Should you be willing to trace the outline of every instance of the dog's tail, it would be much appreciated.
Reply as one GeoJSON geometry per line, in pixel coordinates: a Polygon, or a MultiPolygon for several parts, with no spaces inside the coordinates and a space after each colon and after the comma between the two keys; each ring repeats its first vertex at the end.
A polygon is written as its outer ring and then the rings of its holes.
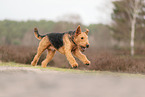
{"type": "Polygon", "coordinates": [[[46,36],[44,34],[43,36],[38,33],[38,29],[36,28],[34,28],[34,34],[36,38],[40,40],[44,37],[46,36]]]}

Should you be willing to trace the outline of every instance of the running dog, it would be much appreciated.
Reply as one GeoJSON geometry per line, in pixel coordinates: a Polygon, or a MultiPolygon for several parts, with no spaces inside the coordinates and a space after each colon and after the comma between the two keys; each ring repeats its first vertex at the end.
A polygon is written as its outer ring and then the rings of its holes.
{"type": "Polygon", "coordinates": [[[37,39],[41,40],[38,47],[37,53],[34,58],[30,65],[34,66],[37,65],[38,60],[44,50],[45,51],[47,48],[48,53],[45,60],[41,63],[41,64],[42,67],[46,67],[47,65],[53,57],[56,51],[58,51],[62,54],[64,54],[72,67],[73,68],[77,68],[78,66],[78,64],[73,56],[74,55],[76,57],[86,65],[89,65],[90,63],[90,62],[87,58],[82,52],[86,50],[85,49],[89,47],[88,34],[89,30],[87,28],[85,32],[81,32],[80,24],[75,31],[70,31],[62,33],[51,33],[44,35],[40,35],[37,28],[34,28],[34,34],[37,39]]]}

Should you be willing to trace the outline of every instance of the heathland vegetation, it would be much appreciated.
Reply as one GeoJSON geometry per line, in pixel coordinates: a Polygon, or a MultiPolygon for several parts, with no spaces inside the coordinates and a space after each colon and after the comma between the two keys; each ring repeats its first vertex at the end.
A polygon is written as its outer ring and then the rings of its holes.
{"type": "MultiPolygon", "coordinates": [[[[0,61],[11,62],[15,62],[27,64],[31,65],[30,64],[36,52],[39,41],[35,38],[33,32],[33,28],[36,27],[39,29],[40,34],[44,34],[52,32],[64,32],[72,30],[75,30],[78,25],[81,25],[81,27],[83,31],[87,28],[90,30],[89,34],[90,48],[86,50],[85,54],[86,54],[91,61],[92,64],[90,66],[86,66],[79,62],[79,69],[98,70],[117,71],[121,72],[140,73],[145,73],[145,21],[145,17],[144,19],[145,13],[145,9],[144,11],[145,6],[144,1],[141,5],[138,10],[137,17],[135,17],[136,21],[135,24],[132,24],[134,18],[133,17],[133,13],[131,13],[134,10],[130,8],[130,14],[127,10],[129,6],[126,4],[136,4],[136,2],[131,2],[137,0],[122,0],[120,1],[116,1],[113,3],[115,7],[112,17],[113,23],[109,25],[99,24],[92,24],[88,26],[81,24],[80,22],[76,23],[60,21],[57,22],[51,21],[42,20],[38,21],[31,20],[27,21],[20,21],[6,20],[0,21],[0,61]],[[134,50],[134,56],[130,56],[130,50],[134,50]],[[133,40],[134,45],[130,47],[130,42],[132,42],[133,40]],[[134,36],[132,40],[132,37],[132,29],[134,32],[134,36]],[[122,7],[126,6],[128,7],[122,7]]],[[[48,65],[49,66],[59,67],[64,68],[71,68],[66,59],[65,56],[61,55],[57,53],[54,58],[48,65]]],[[[44,53],[41,57],[39,62],[38,65],[44,59],[46,54],[44,53]]],[[[129,7],[133,7],[133,5],[132,5],[129,7]]],[[[137,1],[141,1],[143,0],[139,0],[137,1]]]]}

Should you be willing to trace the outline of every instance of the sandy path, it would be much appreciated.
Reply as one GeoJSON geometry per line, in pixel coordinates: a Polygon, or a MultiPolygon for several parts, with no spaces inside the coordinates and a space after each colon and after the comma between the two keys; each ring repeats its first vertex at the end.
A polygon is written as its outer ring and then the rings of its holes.
{"type": "Polygon", "coordinates": [[[145,97],[145,77],[141,77],[135,76],[132,77],[120,75],[104,74],[98,73],[100,74],[76,74],[67,72],[53,71],[49,70],[44,72],[38,69],[25,68],[21,67],[2,67],[1,65],[0,70],[0,97],[145,97]]]}

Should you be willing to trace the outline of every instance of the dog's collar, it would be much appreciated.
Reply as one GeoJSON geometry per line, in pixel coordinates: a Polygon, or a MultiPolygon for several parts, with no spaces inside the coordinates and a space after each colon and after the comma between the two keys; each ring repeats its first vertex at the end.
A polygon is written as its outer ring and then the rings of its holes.
{"type": "Polygon", "coordinates": [[[72,38],[69,34],[69,40],[71,41],[76,45],[77,45],[74,41],[74,37],[72,35],[72,38]]]}
{"type": "Polygon", "coordinates": [[[72,42],[76,45],[77,45],[74,41],[72,38],[72,42]]]}

